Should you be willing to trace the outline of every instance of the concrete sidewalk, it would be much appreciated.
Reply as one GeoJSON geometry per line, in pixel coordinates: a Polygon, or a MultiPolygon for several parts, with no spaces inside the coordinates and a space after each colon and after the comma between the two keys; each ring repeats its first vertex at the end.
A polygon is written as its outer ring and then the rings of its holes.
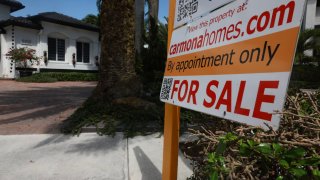
{"type": "MultiPolygon", "coordinates": [[[[161,180],[163,142],[163,136],[157,139],[158,134],[142,137],[136,137],[132,139],[124,139],[122,134],[117,134],[114,138],[105,136],[99,136],[94,133],[86,133],[79,136],[80,137],[67,136],[59,134],[53,135],[20,135],[0,136],[0,180],[58,180],[62,179],[67,180],[98,180],[102,179],[111,180],[161,180]]],[[[179,179],[185,179],[193,174],[189,162],[180,155],[179,160],[179,179]]]]}

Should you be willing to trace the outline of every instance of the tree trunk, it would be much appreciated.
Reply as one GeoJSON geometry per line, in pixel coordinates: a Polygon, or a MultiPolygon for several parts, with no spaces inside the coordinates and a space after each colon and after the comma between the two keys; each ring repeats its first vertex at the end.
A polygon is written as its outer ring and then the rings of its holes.
{"type": "Polygon", "coordinates": [[[144,0],[135,0],[135,31],[135,47],[137,54],[135,55],[140,56],[141,51],[143,46],[143,40],[144,24],[144,0]]]}
{"type": "Polygon", "coordinates": [[[148,0],[147,3],[148,1],[149,13],[149,17],[152,17],[156,22],[158,21],[159,5],[159,0],[148,0]]]}
{"type": "Polygon", "coordinates": [[[94,95],[94,97],[98,99],[113,100],[118,98],[139,96],[141,89],[141,83],[135,72],[135,45],[134,41],[135,31],[135,4],[134,0],[103,0],[101,10],[101,52],[100,79],[94,95]]]}

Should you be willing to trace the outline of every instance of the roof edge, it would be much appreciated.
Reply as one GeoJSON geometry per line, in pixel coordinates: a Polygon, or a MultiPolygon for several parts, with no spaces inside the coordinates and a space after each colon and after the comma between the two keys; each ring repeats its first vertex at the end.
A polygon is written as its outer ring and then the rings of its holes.
{"type": "MultiPolygon", "coordinates": [[[[27,18],[33,21],[39,21],[37,22],[43,21],[58,24],[72,27],[86,30],[100,33],[100,28],[90,24],[85,24],[79,23],[69,22],[62,20],[52,18],[43,16],[44,13],[40,13],[40,14],[29,17],[27,18]]],[[[59,15],[67,16],[68,17],[67,15],[57,13],[59,15]]],[[[75,19],[78,20],[79,22],[83,22],[81,20],[75,19]]],[[[73,18],[73,19],[75,18],[71,17],[69,18],[73,18]]],[[[55,13],[57,12],[53,12],[55,13]]]]}
{"type": "Polygon", "coordinates": [[[10,7],[10,13],[20,10],[25,8],[25,6],[21,3],[17,1],[13,2],[14,1],[3,1],[1,2],[0,0],[0,4],[2,4],[10,7]]]}
{"type": "Polygon", "coordinates": [[[64,22],[60,21],[47,18],[44,18],[40,20],[42,21],[58,24],[72,27],[86,30],[96,32],[100,32],[100,30],[97,26],[97,28],[93,27],[89,27],[85,26],[72,23],[64,22]]]}
{"type": "Polygon", "coordinates": [[[9,19],[5,21],[0,24],[1,27],[0,28],[2,28],[4,31],[3,27],[4,28],[11,25],[27,28],[38,30],[39,30],[43,29],[42,25],[38,24],[36,24],[32,22],[34,24],[30,24],[22,22],[12,19],[9,19]]]}

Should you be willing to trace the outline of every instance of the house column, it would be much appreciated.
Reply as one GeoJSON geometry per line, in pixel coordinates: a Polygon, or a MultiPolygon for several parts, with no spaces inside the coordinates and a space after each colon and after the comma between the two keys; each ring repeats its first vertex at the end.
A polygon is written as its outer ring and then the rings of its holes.
{"type": "MultiPolygon", "coordinates": [[[[70,65],[74,65],[73,64],[72,60],[73,61],[72,57],[73,59],[73,54],[75,54],[75,59],[76,57],[76,51],[77,53],[76,48],[76,41],[75,39],[71,39],[70,37],[69,42],[69,47],[67,49],[66,56],[67,54],[67,59],[66,59],[70,65]]],[[[76,62],[76,59],[75,60],[76,62]]]]}
{"type": "Polygon", "coordinates": [[[13,60],[9,60],[6,56],[7,53],[12,49],[16,48],[15,35],[16,37],[14,26],[11,26],[6,29],[6,31],[7,33],[3,35],[1,47],[1,53],[2,59],[1,57],[2,65],[2,73],[1,78],[7,78],[12,79],[17,77],[16,71],[15,68],[15,63],[13,60]]]}

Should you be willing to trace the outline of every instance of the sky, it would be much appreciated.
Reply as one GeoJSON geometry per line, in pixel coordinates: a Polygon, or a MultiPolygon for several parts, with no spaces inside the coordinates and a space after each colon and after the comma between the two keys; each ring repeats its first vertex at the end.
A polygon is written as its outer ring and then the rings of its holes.
{"type": "MultiPolygon", "coordinates": [[[[98,13],[96,5],[96,0],[18,0],[27,7],[23,9],[13,13],[12,15],[15,16],[22,16],[35,15],[42,12],[50,12],[54,11],[60,13],[79,19],[80,19],[84,18],[87,14],[96,14],[98,13]]],[[[162,22],[166,22],[163,18],[165,15],[167,18],[168,10],[168,1],[170,0],[159,0],[160,4],[159,9],[159,18],[162,22]]]]}

